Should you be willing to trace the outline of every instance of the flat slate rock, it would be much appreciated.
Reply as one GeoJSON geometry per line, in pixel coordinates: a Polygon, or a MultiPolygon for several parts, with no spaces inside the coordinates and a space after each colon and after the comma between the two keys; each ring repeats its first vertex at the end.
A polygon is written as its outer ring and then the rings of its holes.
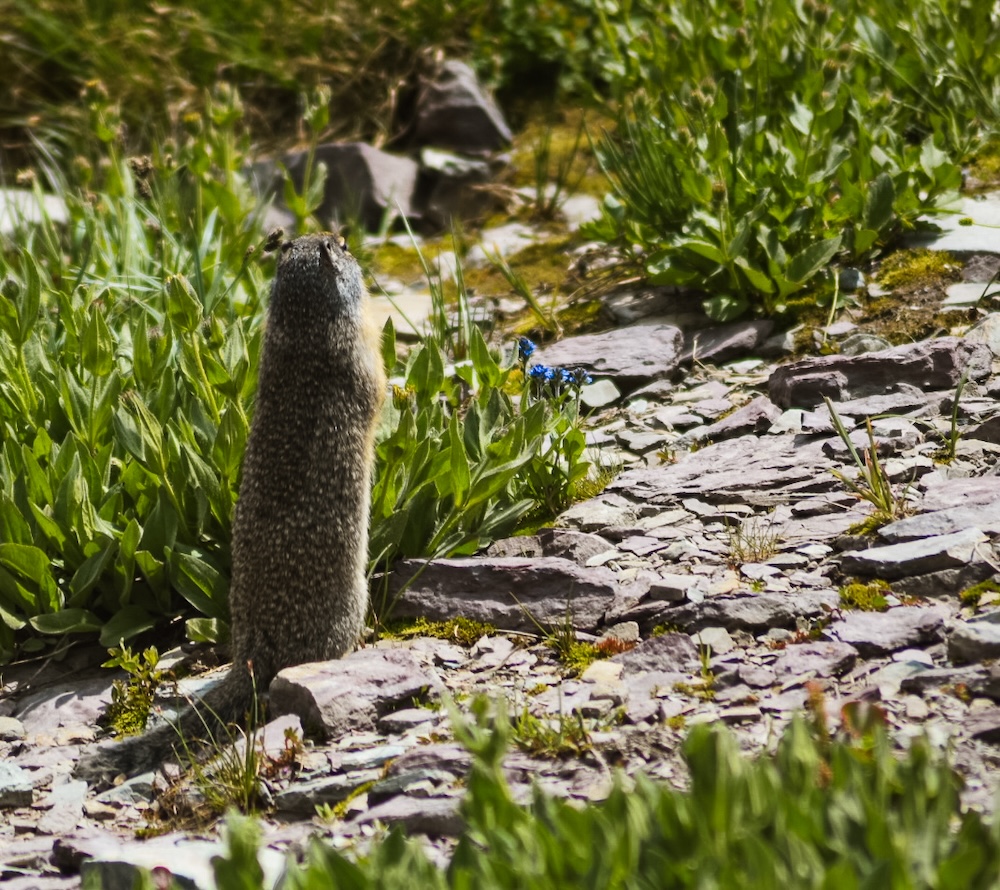
{"type": "Polygon", "coordinates": [[[858,658],[858,651],[853,646],[843,642],[833,641],[817,641],[807,643],[787,646],[769,668],[780,682],[792,677],[808,674],[823,678],[842,675],[853,668],[858,658]]]}
{"type": "Polygon", "coordinates": [[[978,561],[985,561],[986,555],[983,545],[990,539],[977,528],[967,528],[950,534],[844,553],[840,558],[841,569],[848,574],[857,574],[890,580],[953,568],[959,568],[978,561]]]}
{"type": "Polygon", "coordinates": [[[676,671],[687,672],[697,669],[700,663],[698,649],[689,635],[680,633],[665,633],[646,640],[630,650],[614,655],[610,660],[615,663],[624,665],[623,675],[629,675],[644,671],[676,671]]]}
{"type": "Polygon", "coordinates": [[[948,629],[947,641],[949,658],[956,664],[971,663],[1000,658],[1000,611],[994,611],[967,621],[956,621],[948,629]]]}
{"type": "Polygon", "coordinates": [[[578,367],[585,368],[595,376],[612,377],[622,391],[629,391],[645,383],[670,376],[680,365],[683,335],[679,327],[663,324],[638,324],[604,333],[571,337],[546,347],[538,353],[538,362],[552,366],[572,369],[578,367]]]}
{"type": "Polygon", "coordinates": [[[954,507],[986,505],[1000,501],[1000,476],[989,475],[972,478],[954,478],[937,481],[932,478],[928,478],[923,496],[920,502],[920,509],[925,512],[948,509],[954,507]]]}
{"type": "Polygon", "coordinates": [[[878,536],[893,544],[918,539],[947,535],[966,529],[977,529],[984,533],[994,535],[1000,534],[1000,500],[985,504],[953,507],[905,518],[878,528],[878,536]]]}
{"type": "Polygon", "coordinates": [[[900,606],[881,612],[845,611],[843,619],[832,624],[825,630],[828,636],[851,645],[864,657],[875,657],[887,655],[902,649],[922,647],[940,640],[945,620],[950,616],[950,610],[937,606],[925,608],[907,606],[900,606]]]}
{"type": "Polygon", "coordinates": [[[768,380],[768,393],[772,401],[781,408],[797,407],[812,408],[822,404],[824,395],[836,402],[884,393],[900,384],[907,384],[924,391],[953,390],[965,371],[971,381],[987,378],[991,372],[992,354],[987,346],[952,337],[945,337],[854,356],[835,355],[811,357],[776,368],[768,380]]]}
{"type": "Polygon", "coordinates": [[[556,557],[529,558],[498,557],[494,558],[465,558],[403,561],[394,571],[391,592],[394,619],[424,617],[430,620],[446,620],[457,615],[491,624],[501,629],[537,632],[539,627],[552,628],[562,625],[568,612],[578,630],[595,630],[622,591],[618,577],[611,569],[600,566],[585,568],[568,559],[556,557]]]}
{"type": "Polygon", "coordinates": [[[765,433],[782,412],[765,396],[759,396],[731,414],[700,430],[697,438],[714,442],[745,435],[765,433]]]}
{"type": "Polygon", "coordinates": [[[680,454],[676,462],[626,471],[616,478],[598,500],[617,493],[627,494],[633,500],[665,503],[672,499],[698,497],[715,504],[736,502],[764,506],[787,502],[790,498],[834,490],[842,485],[827,470],[836,465],[823,454],[821,443],[790,436],[742,436],[711,444],[694,452],[680,454]]]}
{"type": "Polygon", "coordinates": [[[354,730],[375,728],[380,717],[422,695],[435,684],[435,679],[423,669],[413,654],[403,649],[362,649],[341,659],[293,666],[281,670],[270,685],[270,712],[275,717],[287,714],[298,714],[307,733],[335,738],[354,730]]]}
{"type": "Polygon", "coordinates": [[[742,357],[751,353],[767,340],[774,327],[774,323],[769,320],[761,319],[721,325],[692,333],[685,338],[685,346],[681,360],[687,362],[693,360],[717,363],[736,357],[742,357]]]}
{"type": "Polygon", "coordinates": [[[839,604],[839,595],[833,590],[804,590],[792,595],[773,593],[754,593],[712,596],[697,604],[688,604],[663,611],[664,620],[671,622],[691,633],[708,626],[721,626],[730,631],[743,630],[753,633],[762,633],[774,627],[795,627],[799,618],[817,618],[839,604]]]}

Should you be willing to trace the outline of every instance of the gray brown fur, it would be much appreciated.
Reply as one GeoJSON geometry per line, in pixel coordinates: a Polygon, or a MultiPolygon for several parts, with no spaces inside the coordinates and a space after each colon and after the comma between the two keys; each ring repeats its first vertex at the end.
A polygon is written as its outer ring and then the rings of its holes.
{"type": "Polygon", "coordinates": [[[103,745],[78,763],[77,774],[90,779],[149,768],[167,757],[180,740],[203,737],[244,716],[251,704],[254,686],[263,692],[278,671],[290,665],[339,657],[354,647],[363,627],[367,604],[368,531],[375,422],[385,391],[379,332],[367,314],[367,295],[359,265],[333,235],[315,235],[282,244],[264,340],[255,413],[248,441],[233,529],[230,605],[234,663],[227,677],[202,700],[204,706],[184,712],[178,723],[125,742],[103,745]]]}

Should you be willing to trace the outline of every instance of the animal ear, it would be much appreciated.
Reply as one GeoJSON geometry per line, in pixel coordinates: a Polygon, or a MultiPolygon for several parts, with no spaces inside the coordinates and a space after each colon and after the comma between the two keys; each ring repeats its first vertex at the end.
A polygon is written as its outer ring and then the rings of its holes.
{"type": "Polygon", "coordinates": [[[282,243],[280,250],[283,254],[288,252],[292,248],[293,242],[289,240],[282,243]]]}
{"type": "Polygon", "coordinates": [[[341,250],[349,254],[351,253],[347,238],[350,234],[350,230],[349,226],[344,226],[339,231],[336,237],[337,243],[341,250]]]}

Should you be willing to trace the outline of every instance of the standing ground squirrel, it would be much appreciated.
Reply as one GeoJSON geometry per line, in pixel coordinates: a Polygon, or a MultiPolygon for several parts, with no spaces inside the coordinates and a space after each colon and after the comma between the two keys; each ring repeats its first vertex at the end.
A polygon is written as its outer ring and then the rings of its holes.
{"type": "Polygon", "coordinates": [[[75,774],[90,779],[143,770],[163,761],[181,741],[204,737],[245,716],[256,688],[263,691],[282,667],[341,656],[356,644],[364,624],[367,600],[368,529],[376,418],[386,389],[378,329],[369,316],[366,291],[359,265],[335,235],[314,235],[283,243],[272,292],[261,360],[256,407],[247,446],[233,528],[230,601],[233,665],[228,676],[202,699],[202,706],[185,711],[176,723],[126,741],[103,744],[80,761],[75,774]]]}

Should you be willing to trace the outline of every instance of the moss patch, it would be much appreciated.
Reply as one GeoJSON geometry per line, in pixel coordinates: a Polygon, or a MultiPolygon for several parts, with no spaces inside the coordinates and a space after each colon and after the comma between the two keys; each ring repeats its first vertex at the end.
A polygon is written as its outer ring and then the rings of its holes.
{"type": "Polygon", "coordinates": [[[888,603],[884,594],[889,591],[889,585],[881,580],[875,580],[867,583],[855,582],[846,585],[840,589],[840,599],[842,607],[861,611],[882,612],[888,610],[888,603]]]}
{"type": "Polygon", "coordinates": [[[920,287],[938,286],[960,280],[960,265],[949,253],[924,249],[898,251],[891,255],[882,263],[877,276],[878,283],[884,288],[896,290],[910,290],[920,287]]]}
{"type": "Polygon", "coordinates": [[[959,598],[962,605],[974,608],[978,606],[980,600],[985,593],[996,592],[1000,592],[1000,583],[991,578],[965,589],[959,594],[959,598]]]}
{"type": "Polygon", "coordinates": [[[496,634],[498,628],[487,623],[474,621],[463,617],[458,617],[443,621],[431,621],[425,618],[420,618],[410,621],[390,622],[382,636],[391,639],[409,639],[422,636],[443,639],[465,646],[474,645],[481,637],[496,634]]]}

